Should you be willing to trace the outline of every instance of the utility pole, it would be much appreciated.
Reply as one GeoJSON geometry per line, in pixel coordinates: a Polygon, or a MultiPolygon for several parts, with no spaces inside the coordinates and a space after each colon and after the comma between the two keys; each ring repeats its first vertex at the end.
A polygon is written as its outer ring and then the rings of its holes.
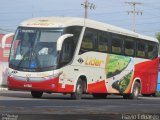
{"type": "Polygon", "coordinates": [[[88,8],[91,9],[95,9],[95,5],[93,3],[89,3],[88,0],[85,0],[84,4],[80,4],[83,6],[84,6],[85,12],[84,18],[88,18],[88,8]]]}
{"type": "Polygon", "coordinates": [[[136,29],[136,15],[140,15],[138,14],[142,15],[143,13],[143,11],[137,10],[136,9],[136,5],[140,5],[143,3],[137,2],[125,2],[125,3],[130,5],[133,6],[133,10],[129,11],[127,11],[128,15],[131,13],[132,15],[133,13],[132,24],[132,29],[135,33],[136,29]]]}

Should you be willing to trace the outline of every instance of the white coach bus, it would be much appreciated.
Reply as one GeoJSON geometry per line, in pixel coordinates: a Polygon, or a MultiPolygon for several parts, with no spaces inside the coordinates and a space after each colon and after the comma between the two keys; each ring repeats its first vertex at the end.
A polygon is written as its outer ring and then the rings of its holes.
{"type": "Polygon", "coordinates": [[[133,99],[138,98],[139,93],[146,95],[151,94],[155,94],[156,90],[158,70],[158,40],[129,31],[121,28],[88,19],[69,17],[46,17],[42,18],[35,18],[22,22],[17,29],[12,45],[10,55],[9,65],[8,86],[10,90],[24,90],[31,91],[31,95],[35,98],[41,98],[44,92],[49,93],[64,93],[71,94],[71,98],[80,100],[83,93],[92,94],[94,98],[104,98],[109,94],[117,94],[121,95],[125,98],[133,99]]]}

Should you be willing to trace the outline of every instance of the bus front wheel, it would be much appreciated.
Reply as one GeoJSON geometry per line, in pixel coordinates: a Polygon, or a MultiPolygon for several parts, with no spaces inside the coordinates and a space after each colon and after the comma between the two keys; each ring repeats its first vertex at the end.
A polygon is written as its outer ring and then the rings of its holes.
{"type": "Polygon", "coordinates": [[[76,89],[74,93],[71,93],[71,98],[74,100],[80,100],[84,91],[83,92],[84,88],[83,89],[84,86],[82,80],[79,78],[76,85],[76,89]]]}
{"type": "Polygon", "coordinates": [[[41,98],[43,94],[43,92],[35,91],[31,91],[31,94],[33,98],[41,98]]]}

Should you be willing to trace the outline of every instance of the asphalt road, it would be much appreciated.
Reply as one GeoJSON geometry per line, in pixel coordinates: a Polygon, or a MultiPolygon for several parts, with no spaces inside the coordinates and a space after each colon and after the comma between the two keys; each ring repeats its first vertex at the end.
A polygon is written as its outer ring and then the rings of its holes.
{"type": "Polygon", "coordinates": [[[56,94],[44,94],[41,99],[33,99],[30,94],[29,92],[4,91],[0,91],[0,110],[1,118],[4,120],[9,117],[10,119],[13,117],[17,120],[21,119],[25,120],[34,119],[44,120],[51,119],[54,117],[56,119],[62,119],[62,118],[66,120],[71,119],[86,120],[97,119],[95,120],[103,119],[107,120],[108,119],[126,119],[128,120],[130,116],[134,118],[134,117],[140,119],[144,118],[148,120],[145,116],[150,115],[156,120],[160,120],[160,97],[141,97],[137,100],[130,100],[124,99],[120,96],[111,95],[109,96],[105,99],[95,99],[90,95],[84,95],[82,99],[80,100],[72,100],[70,99],[70,95],[56,94]],[[17,119],[15,118],[18,117],[17,119]]]}

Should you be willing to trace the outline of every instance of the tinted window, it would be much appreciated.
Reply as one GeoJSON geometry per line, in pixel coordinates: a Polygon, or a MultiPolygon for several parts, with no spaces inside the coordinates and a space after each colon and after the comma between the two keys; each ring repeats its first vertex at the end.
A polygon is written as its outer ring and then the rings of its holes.
{"type": "Polygon", "coordinates": [[[148,47],[147,56],[149,59],[153,59],[157,57],[157,51],[158,53],[156,44],[148,44],[148,47]]]}
{"type": "Polygon", "coordinates": [[[76,48],[78,41],[82,28],[83,27],[74,26],[70,26],[72,27],[67,27],[65,30],[64,34],[72,34],[75,36],[71,37],[70,37],[65,40],[64,40],[62,48],[60,57],[60,61],[58,62],[60,62],[59,66],[61,67],[67,64],[72,61],[76,48]]]}
{"type": "Polygon", "coordinates": [[[72,38],[68,38],[64,41],[61,52],[60,66],[63,66],[70,62],[72,60],[74,52],[75,48],[74,50],[73,38],[71,37],[72,38]]]}
{"type": "Polygon", "coordinates": [[[82,41],[80,50],[80,54],[88,51],[95,51],[95,42],[97,39],[97,32],[95,30],[87,28],[85,31],[84,36],[82,41]]]}
{"type": "Polygon", "coordinates": [[[122,52],[122,37],[119,35],[113,34],[115,35],[112,35],[111,45],[112,53],[119,54],[123,53],[122,52]]]}
{"type": "Polygon", "coordinates": [[[135,40],[134,42],[132,39],[126,38],[128,39],[125,39],[124,47],[124,51],[125,55],[132,56],[134,56],[135,40]]]}
{"type": "Polygon", "coordinates": [[[145,42],[144,42],[140,41],[142,42],[137,42],[137,57],[141,57],[144,58],[145,56],[145,42]]]}
{"type": "Polygon", "coordinates": [[[101,52],[108,52],[109,51],[109,47],[108,42],[109,44],[108,40],[109,42],[108,34],[105,32],[99,34],[98,43],[98,51],[101,52]]]}
{"type": "Polygon", "coordinates": [[[71,27],[67,27],[65,30],[64,34],[73,34],[74,35],[73,38],[74,47],[76,47],[78,41],[82,28],[83,27],[77,26],[69,26],[71,27]]]}

